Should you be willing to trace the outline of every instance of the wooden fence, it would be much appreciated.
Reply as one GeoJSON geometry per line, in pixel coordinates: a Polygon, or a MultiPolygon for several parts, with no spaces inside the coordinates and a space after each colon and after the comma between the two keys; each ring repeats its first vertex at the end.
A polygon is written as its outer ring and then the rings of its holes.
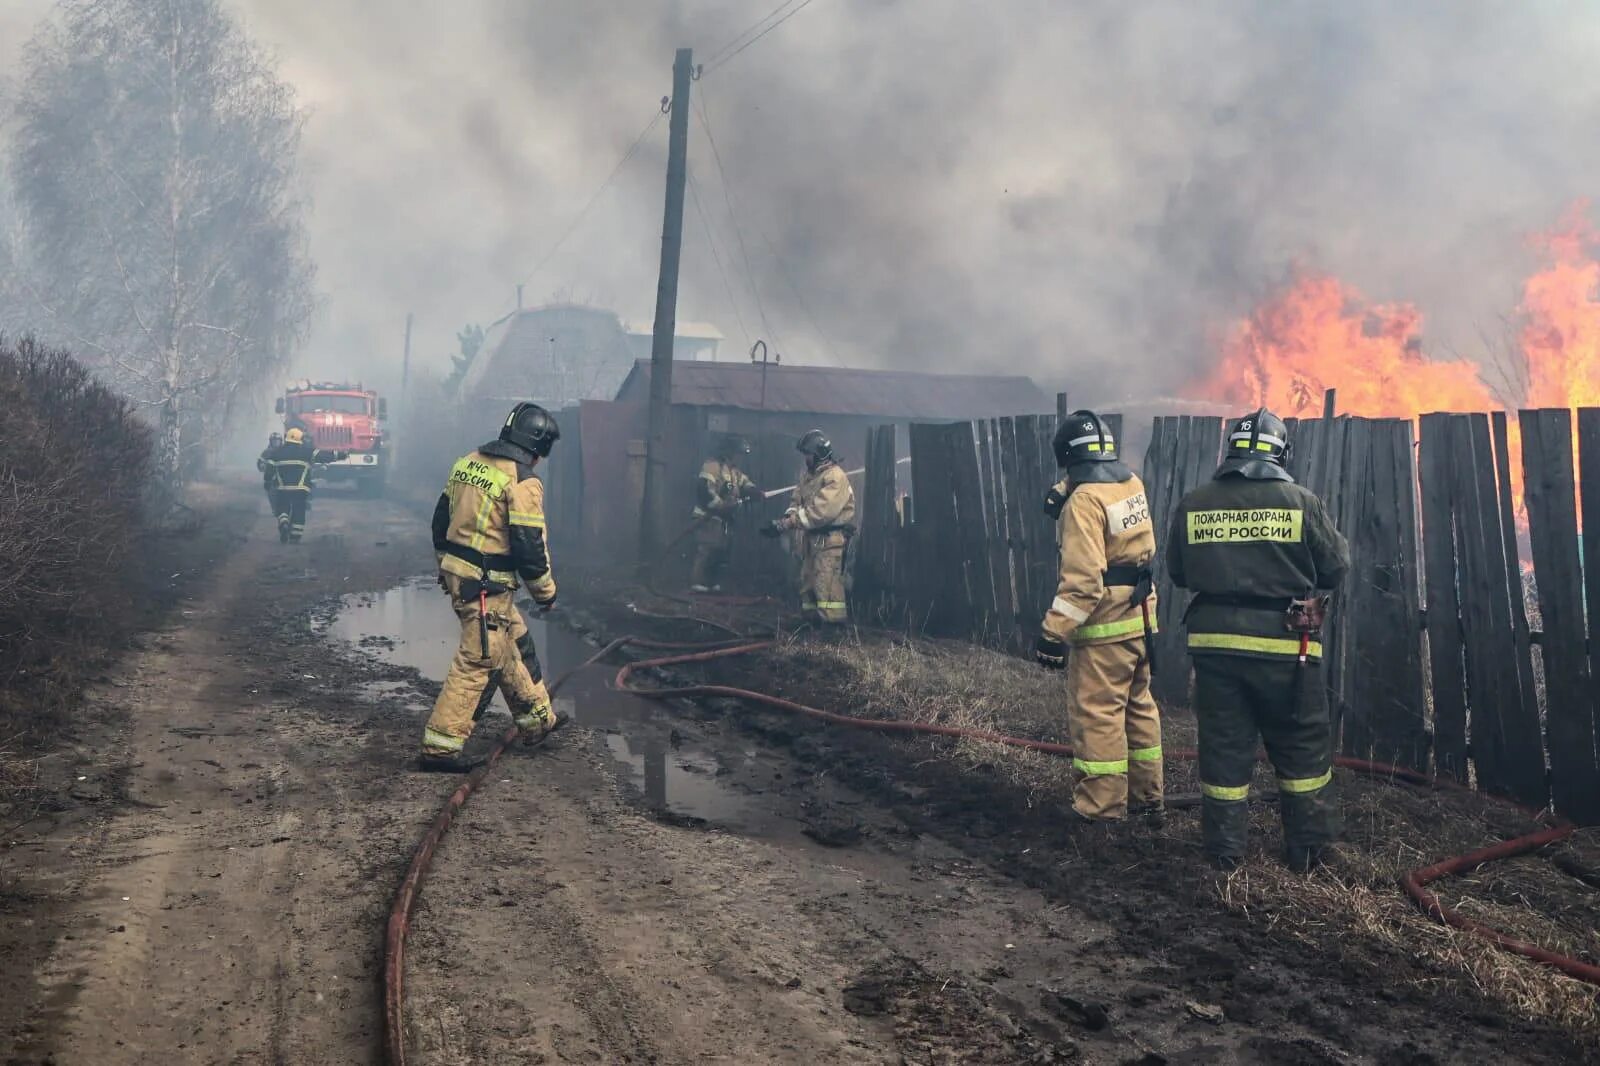
{"type": "MultiPolygon", "coordinates": [[[[1600,408],[1578,411],[1576,465],[1571,411],[1523,411],[1512,425],[1503,414],[1435,414],[1421,418],[1419,442],[1409,420],[1345,418],[1291,422],[1291,473],[1320,496],[1351,545],[1352,565],[1325,637],[1325,677],[1340,748],[1346,754],[1436,772],[1588,824],[1600,823],[1600,765],[1596,721],[1600,697],[1600,640],[1591,651],[1585,604],[1600,612],[1600,408]],[[1513,496],[1514,482],[1524,487],[1521,520],[1513,496]]],[[[969,423],[912,426],[910,496],[896,480],[894,428],[870,431],[853,594],[858,612],[887,624],[973,639],[1026,654],[1055,590],[1057,559],[1053,526],[1040,505],[1057,474],[1050,447],[1054,418],[1023,416],[969,423]]],[[[1182,495],[1211,476],[1222,450],[1221,418],[1182,416],[1155,419],[1142,470],[1159,537],[1182,495]]],[[[1187,599],[1158,565],[1157,697],[1168,703],[1187,703],[1191,679],[1181,623],[1187,599]]]]}

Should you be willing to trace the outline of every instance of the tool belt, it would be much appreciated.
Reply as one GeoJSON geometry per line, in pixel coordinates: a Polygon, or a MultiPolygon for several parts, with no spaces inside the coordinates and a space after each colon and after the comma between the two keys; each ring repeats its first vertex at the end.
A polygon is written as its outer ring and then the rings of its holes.
{"type": "Polygon", "coordinates": [[[806,529],[803,531],[808,535],[826,535],[834,533],[842,533],[848,538],[853,538],[857,531],[857,527],[853,524],[836,524],[806,529]]]}
{"type": "Polygon", "coordinates": [[[484,579],[462,579],[459,586],[461,598],[465,600],[476,600],[482,595],[493,597],[513,591],[512,586],[484,579]]]}
{"type": "Polygon", "coordinates": [[[1102,573],[1103,583],[1106,587],[1121,586],[1136,586],[1153,580],[1153,572],[1149,567],[1130,564],[1108,566],[1102,573]]]}
{"type": "Polygon", "coordinates": [[[1303,598],[1291,599],[1285,613],[1285,624],[1288,631],[1305,635],[1315,635],[1320,632],[1329,611],[1331,596],[1326,594],[1313,594],[1303,598]]]}
{"type": "Polygon", "coordinates": [[[1272,596],[1238,593],[1222,593],[1198,592],[1192,596],[1184,612],[1183,621],[1187,623],[1193,611],[1201,607],[1234,607],[1258,610],[1268,610],[1282,613],[1287,611],[1292,601],[1292,597],[1282,596],[1272,596]]]}
{"type": "Polygon", "coordinates": [[[515,570],[513,559],[509,554],[487,554],[447,540],[440,548],[443,552],[467,563],[484,573],[495,571],[509,573],[515,570]]]}

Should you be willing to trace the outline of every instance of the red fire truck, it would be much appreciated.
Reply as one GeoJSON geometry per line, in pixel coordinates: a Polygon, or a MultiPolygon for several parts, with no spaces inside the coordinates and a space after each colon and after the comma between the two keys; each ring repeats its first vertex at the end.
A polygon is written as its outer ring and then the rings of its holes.
{"type": "Polygon", "coordinates": [[[284,417],[284,429],[300,427],[316,448],[348,452],[346,459],[317,468],[318,479],[352,481],[364,495],[381,495],[389,461],[385,451],[387,443],[381,423],[387,420],[387,401],[360,384],[302,381],[288,384],[284,396],[277,400],[275,410],[284,417]]]}

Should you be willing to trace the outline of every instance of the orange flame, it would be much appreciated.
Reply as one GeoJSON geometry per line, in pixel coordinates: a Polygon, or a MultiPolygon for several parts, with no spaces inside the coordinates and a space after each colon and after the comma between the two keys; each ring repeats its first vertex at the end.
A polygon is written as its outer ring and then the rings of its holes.
{"type": "Polygon", "coordinates": [[[1355,291],[1326,275],[1302,274],[1229,331],[1217,369],[1193,390],[1193,397],[1218,401],[1240,411],[1264,405],[1284,417],[1320,417],[1325,388],[1337,388],[1338,413],[1375,417],[1413,417],[1425,411],[1487,410],[1497,406],[1472,362],[1429,360],[1422,352],[1419,332],[1422,314],[1406,303],[1366,305],[1355,291]]]}
{"type": "Polygon", "coordinates": [[[1600,406],[1600,302],[1596,302],[1600,284],[1600,265],[1590,251],[1600,243],[1600,236],[1587,216],[1588,203],[1580,201],[1567,210],[1556,229],[1536,236],[1532,241],[1549,260],[1549,265],[1526,280],[1519,312],[1521,320],[1520,345],[1528,372],[1526,404],[1531,407],[1565,407],[1600,406]]]}

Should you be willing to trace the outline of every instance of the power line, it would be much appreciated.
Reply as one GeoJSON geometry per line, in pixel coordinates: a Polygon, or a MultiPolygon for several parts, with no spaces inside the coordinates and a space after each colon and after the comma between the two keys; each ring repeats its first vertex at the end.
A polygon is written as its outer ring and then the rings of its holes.
{"type": "Polygon", "coordinates": [[[798,0],[784,0],[777,7],[767,14],[741,31],[703,61],[702,66],[716,62],[787,8],[798,0]]]}
{"type": "Polygon", "coordinates": [[[808,7],[815,0],[804,0],[797,6],[723,57],[714,57],[714,62],[706,64],[700,75],[709,73],[728,62],[769,33],[808,7]]]}
{"type": "Polygon", "coordinates": [[[578,227],[655,127],[666,112],[658,110],[636,137],[611,171],[596,189],[556,241],[523,280],[522,284],[526,284],[553,258],[578,227]]]}
{"type": "Polygon", "coordinates": [[[749,344],[752,339],[743,319],[714,237],[707,214],[704,209],[698,191],[698,185],[691,170],[687,175],[690,190],[697,214],[700,218],[720,277],[745,343],[749,344]]]}
{"type": "Polygon", "coordinates": [[[709,123],[704,101],[704,90],[696,99],[696,112],[711,149],[719,174],[729,214],[734,227],[748,282],[755,300],[762,327],[775,343],[781,345],[781,341],[767,318],[735,207],[731,188],[721,156],[709,123]]]}

